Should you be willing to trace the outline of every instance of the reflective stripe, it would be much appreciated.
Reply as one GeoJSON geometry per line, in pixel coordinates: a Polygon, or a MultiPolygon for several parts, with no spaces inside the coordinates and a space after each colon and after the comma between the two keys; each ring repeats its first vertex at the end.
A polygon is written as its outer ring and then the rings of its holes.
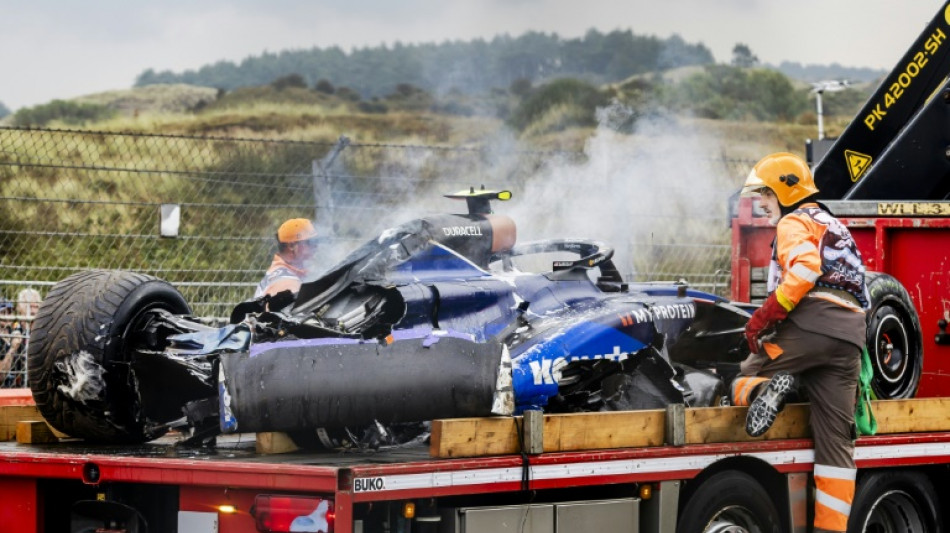
{"type": "Polygon", "coordinates": [[[850,504],[820,490],[821,489],[816,489],[816,502],[821,504],[835,511],[843,514],[847,517],[849,515],[851,508],[850,504]]]}
{"type": "Polygon", "coordinates": [[[292,281],[297,283],[301,282],[300,278],[291,274],[272,277],[268,273],[255,290],[255,298],[262,296],[267,292],[269,288],[282,281],[292,281]]]}
{"type": "Polygon", "coordinates": [[[814,464],[815,494],[815,517],[814,524],[816,528],[834,531],[845,531],[855,492],[856,469],[820,464],[814,464]]]}
{"type": "Polygon", "coordinates": [[[843,480],[854,481],[856,480],[856,469],[831,466],[830,465],[816,464],[814,466],[814,475],[826,478],[831,478],[843,480]]]}
{"type": "Polygon", "coordinates": [[[796,303],[790,300],[780,289],[776,288],[774,292],[776,299],[783,308],[787,311],[791,311],[795,307],[796,303]]]}
{"type": "Polygon", "coordinates": [[[815,272],[810,269],[806,266],[802,264],[797,264],[791,267],[790,272],[795,274],[801,278],[811,283],[813,283],[817,281],[820,275],[820,272],[815,272]]]}
{"type": "Polygon", "coordinates": [[[847,529],[848,515],[843,514],[832,509],[816,501],[815,506],[814,522],[813,522],[815,530],[830,531],[845,533],[847,529]]]}
{"type": "Polygon", "coordinates": [[[794,258],[803,253],[811,252],[812,251],[817,252],[818,250],[817,246],[813,243],[809,241],[800,244],[790,250],[787,258],[787,265],[791,263],[794,258]]]}
{"type": "Polygon", "coordinates": [[[749,405],[748,397],[756,386],[768,380],[768,378],[760,377],[745,377],[737,379],[735,386],[734,398],[733,399],[735,405],[740,406],[745,406],[749,405]]]}

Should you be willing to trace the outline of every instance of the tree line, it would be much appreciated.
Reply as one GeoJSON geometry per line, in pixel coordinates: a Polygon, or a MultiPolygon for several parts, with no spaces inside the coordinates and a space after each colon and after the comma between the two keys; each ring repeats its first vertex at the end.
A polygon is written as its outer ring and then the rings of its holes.
{"type": "Polygon", "coordinates": [[[354,49],[348,53],[337,47],[285,51],[249,57],[240,62],[223,61],[179,73],[149,69],[137,76],[135,86],[163,83],[184,83],[230,90],[240,87],[264,85],[283,75],[298,74],[311,86],[322,80],[330,80],[336,85],[350,88],[366,99],[391,94],[399,83],[407,83],[436,94],[451,92],[482,93],[495,88],[506,88],[520,78],[535,82],[571,76],[594,84],[620,80],[633,75],[691,65],[705,65],[715,63],[712,54],[705,45],[688,43],[677,35],[663,39],[653,36],[636,35],[630,30],[617,30],[606,33],[591,29],[582,37],[570,39],[562,38],[555,33],[529,32],[517,37],[502,35],[489,40],[449,41],[441,43],[384,45],[354,49]]]}

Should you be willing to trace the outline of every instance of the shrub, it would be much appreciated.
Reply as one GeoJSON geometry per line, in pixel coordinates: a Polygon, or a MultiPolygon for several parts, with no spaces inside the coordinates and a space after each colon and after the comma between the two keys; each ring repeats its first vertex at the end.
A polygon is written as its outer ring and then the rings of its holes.
{"type": "Polygon", "coordinates": [[[314,89],[318,92],[329,94],[334,94],[336,91],[336,89],[331,82],[325,79],[321,79],[315,84],[314,89]]]}
{"type": "Polygon", "coordinates": [[[580,117],[586,117],[581,125],[595,125],[595,108],[605,105],[608,101],[607,96],[591,84],[575,79],[566,78],[553,81],[536,89],[521,102],[512,113],[508,120],[509,124],[519,131],[525,131],[534,121],[547,114],[549,110],[558,107],[568,106],[574,109],[570,114],[575,121],[580,117]]]}
{"type": "Polygon", "coordinates": [[[289,88],[308,88],[306,80],[299,74],[294,73],[275,79],[271,84],[271,86],[278,90],[283,90],[289,88]]]}
{"type": "Polygon", "coordinates": [[[741,120],[792,120],[808,108],[807,94],[794,88],[790,80],[784,75],[774,70],[762,69],[746,69],[724,65],[706,66],[703,71],[692,75],[679,84],[668,94],[669,104],[674,109],[691,111],[702,118],[741,120]]]}
{"type": "Polygon", "coordinates": [[[531,79],[525,78],[518,78],[511,83],[509,87],[509,92],[513,95],[523,97],[529,94],[533,87],[531,79]]]}
{"type": "Polygon", "coordinates": [[[373,113],[382,114],[388,112],[388,108],[385,104],[374,99],[374,101],[366,102],[358,102],[357,108],[361,111],[365,113],[373,113]]]}
{"type": "Polygon", "coordinates": [[[102,105],[89,103],[82,103],[60,100],[53,100],[52,102],[28,108],[21,109],[14,114],[13,123],[18,126],[45,126],[54,121],[59,121],[68,125],[83,125],[87,123],[110,119],[117,115],[117,111],[102,105]]]}
{"type": "Polygon", "coordinates": [[[347,100],[357,102],[361,100],[360,94],[356,91],[346,86],[342,86],[336,89],[336,95],[343,100],[347,100]]]}

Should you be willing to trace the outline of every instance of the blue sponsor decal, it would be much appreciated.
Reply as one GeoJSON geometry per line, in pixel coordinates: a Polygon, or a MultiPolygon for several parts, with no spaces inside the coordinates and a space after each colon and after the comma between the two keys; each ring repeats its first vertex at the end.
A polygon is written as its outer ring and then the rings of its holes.
{"type": "Polygon", "coordinates": [[[516,400],[516,410],[520,412],[524,409],[546,405],[549,398],[557,394],[561,370],[571,362],[585,360],[607,360],[622,362],[631,354],[635,353],[645,347],[644,343],[613,327],[593,322],[585,322],[566,328],[541,342],[532,345],[512,359],[512,377],[516,400]]]}

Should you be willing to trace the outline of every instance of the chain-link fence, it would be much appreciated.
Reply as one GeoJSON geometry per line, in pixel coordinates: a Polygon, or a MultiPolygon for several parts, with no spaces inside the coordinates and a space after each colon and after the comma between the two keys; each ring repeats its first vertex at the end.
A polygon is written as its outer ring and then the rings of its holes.
{"type": "Polygon", "coordinates": [[[456,147],[362,144],[341,137],[337,143],[12,128],[0,128],[0,296],[13,300],[18,291],[31,286],[45,294],[51,284],[75,272],[97,268],[132,270],[157,276],[177,285],[197,316],[226,317],[235,304],[250,297],[274,253],[275,228],[288,217],[314,218],[321,238],[316,269],[320,272],[386,227],[430,213],[466,211],[464,205],[441,195],[475,186],[513,190],[513,201],[495,207],[496,212],[511,215],[518,223],[519,241],[541,238],[582,237],[611,242],[617,250],[616,264],[629,279],[639,281],[686,279],[695,287],[724,295],[728,289],[729,243],[727,201],[753,162],[722,157],[686,157],[641,149],[612,137],[590,144],[585,152],[513,150],[513,143],[502,138],[477,147],[456,147]]]}

